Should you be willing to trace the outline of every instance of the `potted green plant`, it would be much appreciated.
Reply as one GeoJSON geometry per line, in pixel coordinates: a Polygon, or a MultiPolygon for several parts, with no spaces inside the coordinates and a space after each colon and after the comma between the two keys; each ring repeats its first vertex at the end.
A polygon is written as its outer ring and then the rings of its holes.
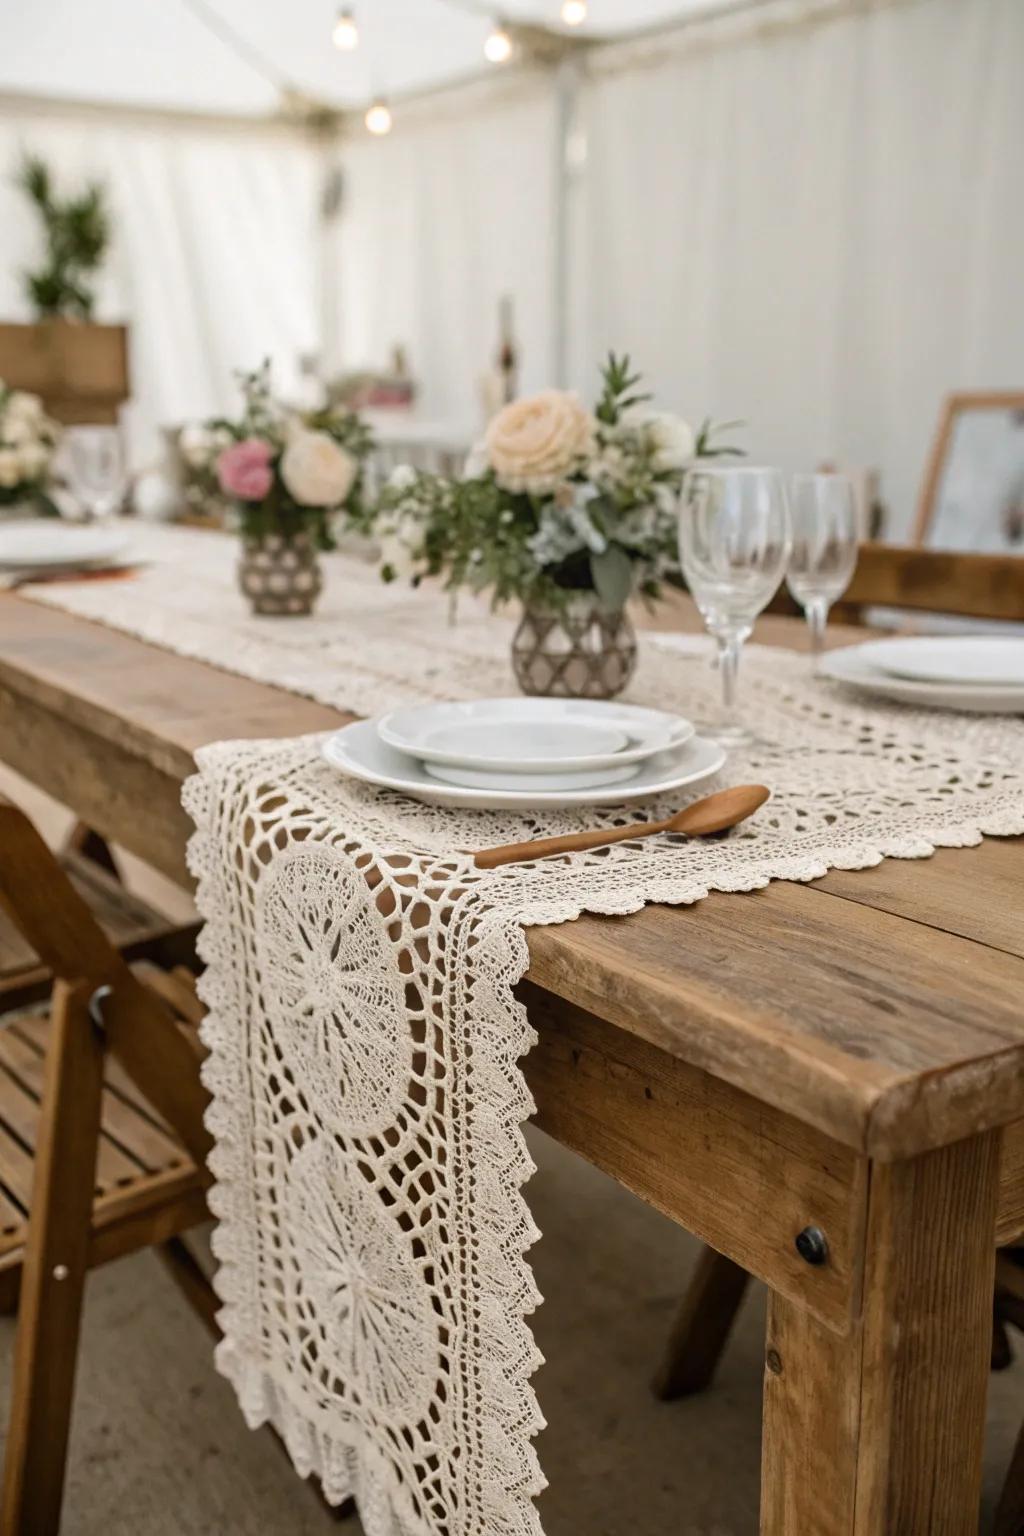
{"type": "Polygon", "coordinates": [[[715,446],[709,421],[696,432],[680,417],[653,410],[628,359],[611,355],[603,370],[601,395],[591,412],[572,394],[551,390],[513,402],[497,414],[457,483],[401,467],[393,475],[367,520],[380,546],[384,578],[442,576],[448,589],[491,590],[496,602],[519,601],[522,612],[512,645],[512,663],[518,682],[525,693],[598,698],[615,696],[627,685],[636,663],[636,636],[626,606],[633,595],[656,599],[663,579],[678,568],[676,511],[688,467],[698,458],[738,450],[715,446]]]}
{"type": "Polygon", "coordinates": [[[34,207],[41,225],[43,247],[40,262],[23,274],[24,293],[35,318],[32,324],[0,323],[0,374],[17,387],[39,394],[51,415],[64,422],[116,422],[118,408],[128,394],[127,335],[125,326],[94,323],[95,281],[109,246],[111,219],[103,185],[93,182],[71,195],[60,195],[46,162],[36,156],[27,156],[15,181],[34,207]]]}

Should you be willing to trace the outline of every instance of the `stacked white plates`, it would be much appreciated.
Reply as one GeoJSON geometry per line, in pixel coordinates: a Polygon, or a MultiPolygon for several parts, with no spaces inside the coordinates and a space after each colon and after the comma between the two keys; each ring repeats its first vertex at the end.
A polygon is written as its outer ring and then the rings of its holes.
{"type": "Polygon", "coordinates": [[[908,704],[990,714],[1024,714],[1024,638],[996,636],[943,636],[886,639],[830,652],[821,663],[821,675],[868,693],[908,704]]]}
{"type": "Polygon", "coordinates": [[[678,789],[710,777],[722,767],[726,756],[719,747],[696,736],[691,722],[671,714],[614,702],[536,698],[509,698],[402,708],[374,721],[359,722],[336,733],[323,745],[326,760],[351,777],[399,791],[427,803],[464,808],[523,810],[618,803],[678,789]]]}
{"type": "Polygon", "coordinates": [[[123,563],[127,542],[119,533],[100,527],[70,525],[57,518],[39,518],[0,522],[0,572],[27,580],[34,574],[51,575],[112,567],[123,563]]]}

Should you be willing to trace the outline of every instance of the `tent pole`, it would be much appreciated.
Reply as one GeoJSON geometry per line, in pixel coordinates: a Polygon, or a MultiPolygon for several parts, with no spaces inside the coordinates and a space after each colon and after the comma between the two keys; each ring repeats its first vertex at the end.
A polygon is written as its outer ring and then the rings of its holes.
{"type": "Polygon", "coordinates": [[[565,54],[556,65],[554,77],[555,101],[555,203],[554,209],[552,363],[554,386],[560,388],[567,388],[570,371],[569,357],[573,207],[573,137],[576,126],[582,63],[577,52],[565,54]]]}

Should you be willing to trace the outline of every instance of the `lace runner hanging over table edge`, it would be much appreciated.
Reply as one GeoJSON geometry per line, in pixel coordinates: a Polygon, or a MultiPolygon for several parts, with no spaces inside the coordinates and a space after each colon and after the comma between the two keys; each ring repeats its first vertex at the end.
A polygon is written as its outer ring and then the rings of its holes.
{"type": "MultiPolygon", "coordinates": [[[[807,657],[751,646],[745,658],[745,712],[766,746],[731,758],[728,780],[768,782],[774,799],[743,831],[726,841],[684,845],[666,838],[488,872],[475,870],[465,849],[637,817],[636,809],[524,814],[437,810],[340,777],[321,760],[318,740],[225,743],[204,749],[184,796],[197,828],[189,850],[204,927],[207,1062],[219,1292],[224,1303],[218,1365],[234,1382],[249,1423],[273,1422],[302,1473],[316,1472],[331,1500],[355,1493],[368,1536],[538,1536],[534,1496],[544,1484],[531,1440],[542,1424],[530,1379],[539,1359],[525,1320],[538,1299],[525,1255],[536,1234],[521,1192],[532,1168],[520,1127],[533,1108],[518,1061],[535,1038],[513,990],[529,965],[524,926],[573,920],[583,910],[610,914],[761,886],[979,842],[982,835],[1024,834],[1024,722],[862,703],[811,677],[807,657]]],[[[152,580],[142,590],[48,587],[44,600],[161,642],[163,629],[186,653],[341,706],[348,674],[379,710],[410,697],[479,695],[503,672],[504,625],[443,626],[436,597],[368,593],[364,574],[345,581],[345,614],[287,629],[229,611],[213,622],[181,609],[210,603],[210,590],[161,601],[152,580]],[[396,617],[420,613],[413,644],[394,637],[396,617]],[[366,644],[372,668],[352,667],[354,646],[366,644]]],[[[648,638],[632,699],[697,716],[712,706],[718,682],[694,649],[648,638]]],[[[665,815],[688,797],[646,803],[640,815],[665,815]]]]}
{"type": "MultiPolygon", "coordinates": [[[[532,1170],[520,1126],[533,1107],[517,1061],[534,1037],[513,989],[529,966],[523,926],[571,920],[581,912],[627,913],[650,901],[689,903],[714,890],[747,890],[777,878],[811,879],[832,866],[853,867],[978,841],[982,833],[1024,833],[1024,781],[997,746],[1008,723],[971,722],[974,751],[961,759],[946,740],[874,734],[862,719],[859,749],[835,749],[833,732],[856,723],[831,710],[806,720],[803,753],[756,766],[771,782],[789,768],[788,788],[744,836],[682,848],[668,838],[485,873],[472,866],[465,847],[625,815],[565,812],[537,824],[522,816],[433,810],[339,778],[319,757],[319,738],[206,748],[185,799],[199,827],[190,850],[204,917],[207,1083],[214,1096],[218,1287],[225,1302],[219,1364],[234,1382],[250,1423],[274,1422],[301,1472],[317,1472],[332,1499],[355,1492],[368,1536],[525,1536],[540,1531],[533,1497],[543,1485],[530,1439],[542,1424],[529,1379],[538,1358],[524,1320],[538,1300],[524,1256],[535,1234],[520,1189],[532,1170]],[[862,777],[834,778],[842,759],[861,763],[862,777]]],[[[763,692],[776,691],[793,658],[773,656],[763,692]]]]}

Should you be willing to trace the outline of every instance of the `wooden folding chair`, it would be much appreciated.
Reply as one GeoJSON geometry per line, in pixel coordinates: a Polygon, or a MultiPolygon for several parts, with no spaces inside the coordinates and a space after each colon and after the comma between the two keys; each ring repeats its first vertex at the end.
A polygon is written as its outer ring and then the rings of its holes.
{"type": "MultiPolygon", "coordinates": [[[[78,822],[57,859],[111,942],[129,959],[149,958],[168,971],[177,966],[194,966],[198,922],[177,923],[123,886],[115,859],[105,839],[78,822]]],[[[48,997],[52,981],[50,974],[12,921],[0,909],[0,1013],[48,997]]]]}
{"type": "Polygon", "coordinates": [[[206,1218],[206,1158],[211,1142],[202,1120],[207,1099],[198,1074],[203,1054],[194,1027],[202,1013],[187,970],[165,972],[144,962],[133,968],[104,932],[85,900],[23,812],[0,796],[0,906],[53,982],[50,1012],[5,1013],[0,1033],[0,1286],[9,1303],[21,1288],[0,1521],[3,1536],[47,1536],[59,1526],[84,1282],[87,1269],[143,1247],[161,1243],[177,1279],[211,1322],[215,1305],[210,1287],[178,1235],[206,1218]]]}

